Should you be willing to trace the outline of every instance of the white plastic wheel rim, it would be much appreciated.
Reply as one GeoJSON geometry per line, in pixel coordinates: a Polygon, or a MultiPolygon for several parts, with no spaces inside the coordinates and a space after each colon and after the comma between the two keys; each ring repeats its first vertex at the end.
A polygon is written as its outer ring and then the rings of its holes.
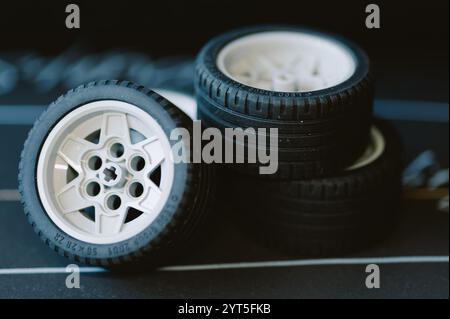
{"type": "Polygon", "coordinates": [[[65,115],[49,133],[39,155],[37,170],[37,184],[40,200],[49,217],[62,231],[79,240],[94,244],[110,244],[129,239],[142,231],[154,221],[163,209],[172,187],[174,175],[174,166],[170,143],[160,125],[147,113],[132,104],[113,100],[105,100],[86,104],[65,115]],[[89,160],[95,155],[102,159],[100,168],[90,168],[89,160]],[[100,185],[100,191],[98,195],[93,196],[92,189],[87,186],[91,181],[100,185]],[[89,135],[100,130],[98,144],[86,139],[89,135]],[[108,165],[120,169],[120,174],[106,172],[109,177],[105,177],[105,169],[108,165]],[[83,209],[94,206],[95,218],[89,218],[83,209]],[[150,178],[157,169],[160,173],[159,185],[150,178]],[[127,222],[127,215],[131,212],[141,212],[139,216],[127,222]],[[72,180],[68,179],[70,167],[79,174],[72,180]],[[123,147],[123,155],[111,146],[119,142],[123,147]],[[119,180],[109,185],[104,179],[112,179],[115,175],[119,180]],[[135,182],[139,183],[144,187],[141,195],[138,191],[135,182]],[[110,199],[111,196],[117,196],[121,199],[119,206],[117,198],[110,199]],[[137,155],[145,161],[140,160],[132,162],[137,155]]]}
{"type": "Polygon", "coordinates": [[[197,119],[197,104],[195,99],[193,96],[175,91],[157,88],[151,89],[165,98],[176,106],[193,120],[197,119]]]}
{"type": "Polygon", "coordinates": [[[346,47],[326,38],[306,33],[287,31],[270,31],[245,36],[231,42],[224,46],[219,53],[216,62],[220,71],[230,78],[238,82],[255,88],[280,92],[311,92],[335,86],[345,81],[354,74],[356,67],[354,55],[346,47]]]}
{"type": "Polygon", "coordinates": [[[383,135],[380,130],[376,126],[372,126],[370,134],[370,142],[363,155],[350,166],[345,170],[350,171],[355,170],[369,165],[378,159],[383,153],[385,149],[385,140],[383,135]]]}

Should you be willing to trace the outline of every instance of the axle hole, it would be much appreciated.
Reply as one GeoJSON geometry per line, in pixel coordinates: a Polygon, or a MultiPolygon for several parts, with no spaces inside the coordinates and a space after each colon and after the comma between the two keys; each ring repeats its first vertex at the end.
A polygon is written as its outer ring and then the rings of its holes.
{"type": "Polygon", "coordinates": [[[115,143],[111,146],[110,151],[111,155],[116,158],[120,158],[124,153],[124,146],[120,143],[115,143]]]}
{"type": "Polygon", "coordinates": [[[90,169],[95,171],[99,169],[102,165],[102,159],[100,157],[96,156],[92,156],[88,161],[88,166],[90,169]]]}
{"type": "Polygon", "coordinates": [[[105,168],[104,172],[103,170],[104,178],[107,182],[114,181],[117,177],[116,169],[115,167],[111,167],[109,168],[105,168]]]}
{"type": "Polygon", "coordinates": [[[94,197],[98,195],[100,193],[101,187],[99,183],[95,182],[91,182],[87,184],[86,189],[86,193],[90,196],[94,197]]]}
{"type": "Polygon", "coordinates": [[[140,171],[144,169],[145,165],[145,159],[142,157],[138,155],[132,158],[130,164],[131,168],[135,171],[140,171]]]}
{"type": "Polygon", "coordinates": [[[142,184],[138,182],[133,182],[129,187],[129,192],[132,197],[137,198],[141,196],[143,194],[144,188],[142,184]]]}
{"type": "Polygon", "coordinates": [[[108,197],[106,204],[109,209],[113,210],[117,210],[121,205],[121,200],[119,196],[117,195],[110,195],[112,196],[108,197]]]}

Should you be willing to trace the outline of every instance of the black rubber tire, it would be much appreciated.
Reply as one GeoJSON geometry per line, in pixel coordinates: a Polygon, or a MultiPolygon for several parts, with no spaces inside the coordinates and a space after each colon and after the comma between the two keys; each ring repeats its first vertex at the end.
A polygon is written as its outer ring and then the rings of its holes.
{"type": "Polygon", "coordinates": [[[166,263],[182,253],[186,244],[196,232],[195,231],[204,218],[214,194],[214,170],[211,165],[184,163],[175,164],[174,182],[164,209],[148,227],[132,238],[113,244],[95,244],[81,241],[70,236],[57,227],[48,216],[42,205],[37,191],[36,178],[36,167],[42,145],[52,128],[69,112],[87,103],[104,99],[112,99],[130,103],[140,108],[156,119],[169,138],[172,128],[183,127],[192,131],[192,120],[174,105],[153,91],[126,81],[107,80],[90,83],[71,90],[51,104],[35,123],[29,134],[22,151],[19,172],[19,189],[24,210],[28,220],[37,234],[48,246],[59,254],[77,262],[93,265],[114,266],[138,260],[145,260],[152,266],[166,263]]]}
{"type": "MultiPolygon", "coordinates": [[[[205,126],[216,127],[222,130],[227,127],[278,128],[279,138],[279,153],[280,170],[270,178],[282,179],[319,177],[335,172],[353,162],[362,152],[367,144],[372,117],[373,95],[373,86],[369,60],[365,53],[354,44],[339,37],[302,28],[286,27],[257,27],[233,31],[213,39],[205,45],[199,54],[196,61],[195,84],[199,118],[203,121],[205,126]],[[250,87],[229,78],[217,68],[216,59],[223,46],[236,39],[254,33],[266,31],[283,31],[304,32],[329,38],[350,50],[357,62],[355,73],[347,80],[336,86],[312,92],[292,93],[269,91],[250,87]],[[331,164],[330,157],[334,159],[331,164]]],[[[258,171],[256,165],[248,165],[241,171],[246,174],[256,175],[258,171]]]]}
{"type": "MultiPolygon", "coordinates": [[[[235,202],[242,204],[229,209],[238,211],[245,224],[253,230],[253,234],[269,246],[291,253],[318,256],[341,254],[359,249],[386,237],[395,225],[401,197],[402,148],[398,134],[391,126],[384,122],[377,121],[376,125],[383,134],[386,144],[385,149],[381,156],[369,165],[352,171],[344,171],[331,177],[306,180],[280,181],[264,181],[255,178],[242,176],[237,180],[233,175],[233,186],[235,202]],[[249,202],[249,198],[257,199],[249,202]]],[[[229,177],[224,186],[232,183],[229,177]]]]}

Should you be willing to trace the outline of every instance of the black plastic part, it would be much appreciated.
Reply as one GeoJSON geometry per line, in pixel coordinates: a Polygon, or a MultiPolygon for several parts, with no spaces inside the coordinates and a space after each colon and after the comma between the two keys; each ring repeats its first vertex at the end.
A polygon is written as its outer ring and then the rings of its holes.
{"type": "Polygon", "coordinates": [[[386,144],[383,154],[371,164],[352,171],[343,171],[329,177],[306,180],[276,181],[266,181],[242,175],[238,177],[228,178],[221,172],[225,185],[233,184],[232,190],[236,200],[228,204],[228,210],[236,212],[236,217],[243,222],[248,230],[267,245],[296,255],[330,256],[360,249],[385,238],[395,225],[401,201],[402,148],[398,135],[394,129],[384,122],[377,121],[376,124],[383,134],[386,144]]]}

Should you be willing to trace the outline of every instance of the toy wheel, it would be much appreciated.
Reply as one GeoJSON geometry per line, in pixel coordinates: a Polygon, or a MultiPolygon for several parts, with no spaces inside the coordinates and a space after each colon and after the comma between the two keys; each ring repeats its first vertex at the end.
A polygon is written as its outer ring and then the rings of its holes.
{"type": "MultiPolygon", "coordinates": [[[[285,27],[265,27],[245,29],[228,33],[211,40],[202,50],[197,58],[195,83],[199,117],[207,126],[221,129],[238,127],[245,128],[278,128],[278,150],[279,170],[272,177],[280,179],[310,178],[332,174],[354,162],[363,152],[368,142],[372,116],[373,92],[369,61],[365,53],[349,41],[333,36],[305,29],[285,27]]],[[[245,165],[240,171],[246,174],[258,174],[257,165],[245,165]]]]}
{"type": "Polygon", "coordinates": [[[19,182],[26,215],[36,231],[47,244],[58,252],[73,259],[90,264],[113,265],[155,253],[173,256],[177,254],[174,243],[186,241],[185,235],[189,233],[204,213],[209,194],[210,168],[192,164],[174,162],[171,148],[174,142],[169,139],[171,130],[180,127],[191,129],[191,120],[171,103],[157,94],[129,82],[105,81],[83,86],[69,92],[53,103],[34,125],[25,144],[21,159],[19,182]]]}
{"type": "Polygon", "coordinates": [[[402,170],[401,151],[402,147],[398,135],[393,128],[383,122],[378,121],[371,129],[371,139],[364,154],[348,168],[333,176],[308,180],[286,181],[256,181],[248,177],[239,181],[235,196],[241,196],[236,202],[245,203],[239,216],[245,220],[245,224],[252,229],[254,234],[269,246],[291,253],[306,255],[335,255],[359,249],[385,238],[396,222],[401,196],[401,174],[402,170]],[[244,194],[258,200],[248,202],[240,194],[244,194]]]}

